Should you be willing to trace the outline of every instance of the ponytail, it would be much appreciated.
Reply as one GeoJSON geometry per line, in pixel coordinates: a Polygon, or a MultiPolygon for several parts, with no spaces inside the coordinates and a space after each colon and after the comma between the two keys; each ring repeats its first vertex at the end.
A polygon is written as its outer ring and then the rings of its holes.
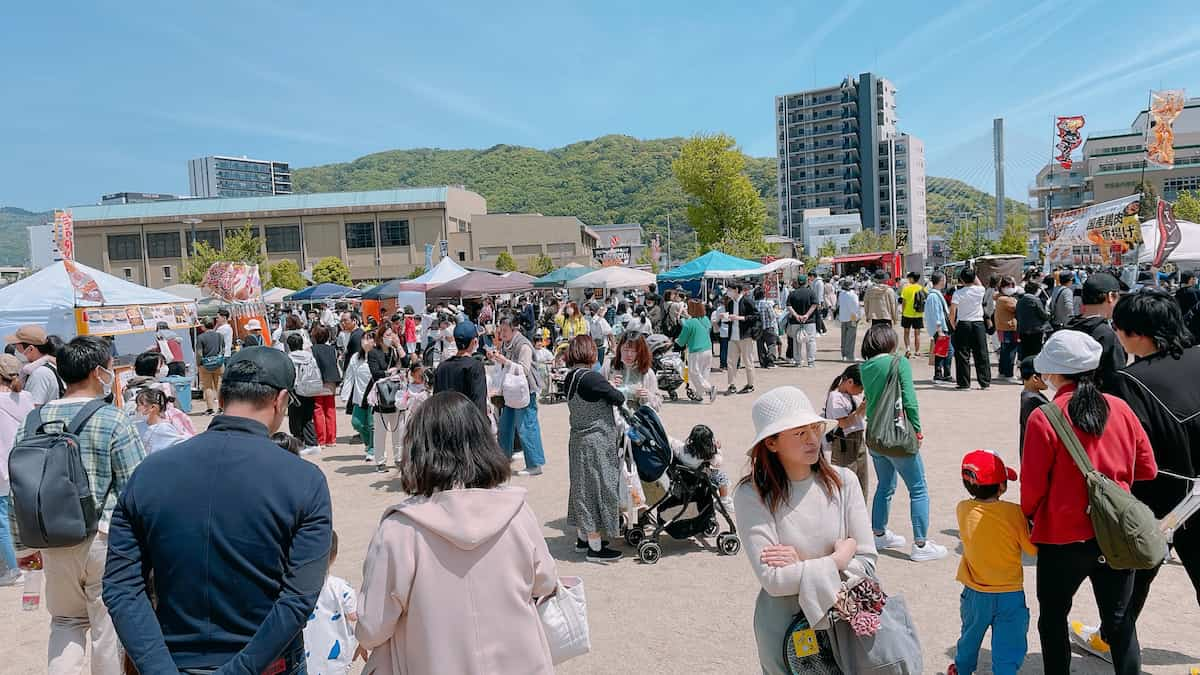
{"type": "Polygon", "coordinates": [[[1096,381],[1096,370],[1083,373],[1063,376],[1077,384],[1068,405],[1068,410],[1072,423],[1083,431],[1094,436],[1100,436],[1104,431],[1109,413],[1109,404],[1097,386],[1096,381]]]}

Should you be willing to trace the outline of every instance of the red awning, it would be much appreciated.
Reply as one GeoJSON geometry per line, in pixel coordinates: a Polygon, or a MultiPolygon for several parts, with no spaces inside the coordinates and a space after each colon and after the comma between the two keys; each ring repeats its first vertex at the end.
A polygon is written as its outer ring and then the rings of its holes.
{"type": "Polygon", "coordinates": [[[882,252],[878,253],[868,253],[834,257],[833,264],[839,264],[856,262],[879,261],[883,261],[895,255],[894,253],[882,252]]]}

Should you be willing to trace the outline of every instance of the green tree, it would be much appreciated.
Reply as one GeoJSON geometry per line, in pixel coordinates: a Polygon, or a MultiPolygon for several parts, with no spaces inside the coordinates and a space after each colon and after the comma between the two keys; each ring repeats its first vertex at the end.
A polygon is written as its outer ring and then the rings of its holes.
{"type": "Polygon", "coordinates": [[[659,270],[659,264],[652,254],[649,246],[644,246],[636,262],[637,265],[644,266],[648,266],[653,273],[657,274],[659,270]]]}
{"type": "Polygon", "coordinates": [[[718,249],[730,254],[743,257],[757,256],[766,252],[767,248],[763,233],[767,220],[767,211],[761,196],[751,183],[746,173],[746,157],[737,147],[733,138],[725,134],[695,135],[683,144],[679,157],[672,162],[672,171],[682,191],[691,198],[687,210],[687,221],[696,231],[700,244],[705,247],[718,249]]]}
{"type": "Polygon", "coordinates": [[[833,257],[837,255],[838,251],[836,241],[832,239],[828,239],[818,250],[817,258],[828,257],[833,257]]]}
{"type": "Polygon", "coordinates": [[[990,252],[994,254],[1015,254],[1028,255],[1029,239],[1028,227],[1024,220],[1014,218],[1008,220],[1000,238],[990,244],[990,252]]]}
{"type": "Polygon", "coordinates": [[[1136,186],[1134,190],[1134,194],[1141,193],[1139,212],[1139,218],[1143,221],[1156,218],[1157,214],[1157,208],[1158,194],[1153,184],[1147,181],[1143,181],[1136,186]]]}
{"type": "Polygon", "coordinates": [[[300,268],[295,261],[288,259],[283,259],[271,266],[269,272],[270,286],[274,288],[283,288],[293,290],[297,290],[303,288],[306,284],[301,274],[300,268]]]}
{"type": "Polygon", "coordinates": [[[848,253],[860,253],[889,252],[895,250],[895,241],[892,235],[888,234],[877,233],[872,230],[864,229],[854,234],[849,241],[848,248],[848,253]]]}
{"type": "Polygon", "coordinates": [[[407,278],[414,279],[426,273],[426,270],[424,266],[417,266],[410,272],[407,278]]]}
{"type": "Polygon", "coordinates": [[[553,272],[555,268],[554,263],[551,257],[543,253],[535,257],[530,264],[529,273],[536,277],[544,276],[553,272]]]}
{"type": "Polygon", "coordinates": [[[507,251],[501,251],[497,257],[496,264],[496,269],[505,272],[510,272],[517,271],[517,265],[511,254],[507,251]]]}
{"type": "Polygon", "coordinates": [[[200,284],[211,265],[216,262],[236,262],[260,266],[260,275],[264,275],[267,271],[265,267],[266,260],[257,231],[250,220],[241,229],[231,232],[227,232],[220,249],[215,249],[203,241],[196,241],[192,252],[188,259],[187,266],[182,275],[183,282],[191,284],[200,284]]]}
{"type": "Polygon", "coordinates": [[[1200,192],[1190,191],[1180,191],[1177,200],[1174,204],[1174,214],[1177,220],[1190,221],[1188,222],[1200,223],[1200,192]]]}
{"type": "Polygon", "coordinates": [[[348,267],[345,262],[339,258],[330,256],[322,259],[313,267],[313,281],[315,284],[326,283],[333,283],[348,286],[352,283],[348,267]]]}
{"type": "Polygon", "coordinates": [[[981,228],[973,221],[960,221],[949,236],[946,243],[954,260],[961,261],[985,255],[989,252],[989,243],[983,235],[981,228]]]}

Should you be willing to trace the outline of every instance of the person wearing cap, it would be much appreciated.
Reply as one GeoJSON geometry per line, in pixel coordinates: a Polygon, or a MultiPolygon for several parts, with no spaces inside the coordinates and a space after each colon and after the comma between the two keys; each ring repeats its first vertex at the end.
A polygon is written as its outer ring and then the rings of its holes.
{"type": "Polygon", "coordinates": [[[279,447],[270,439],[286,415],[295,369],[285,353],[261,346],[240,349],[228,362],[219,395],[224,414],[217,415],[204,433],[151,455],[139,468],[122,494],[113,516],[102,596],[128,656],[140,673],[302,672],[305,656],[302,631],[323,586],[331,545],[331,501],[324,474],[317,466],[279,447]],[[150,604],[146,580],[153,572],[156,607],[150,604]]]}
{"type": "Polygon", "coordinates": [[[1080,313],[1069,320],[1065,327],[1088,334],[1101,345],[1102,351],[1098,374],[1098,384],[1101,392],[1114,394],[1117,386],[1118,370],[1126,366],[1127,356],[1111,325],[1113,310],[1120,296],[1121,285],[1117,278],[1106,272],[1099,272],[1088,276],[1082,287],[1080,313]]]}
{"type": "Polygon", "coordinates": [[[893,326],[899,321],[899,305],[895,290],[887,284],[888,274],[883,270],[877,270],[874,275],[874,282],[863,294],[864,311],[867,319],[871,325],[884,324],[893,326]]]}
{"type": "MultiPolygon", "coordinates": [[[[1046,673],[1069,673],[1071,656],[1067,615],[1082,581],[1090,579],[1101,617],[1100,634],[1109,645],[1116,674],[1140,673],[1140,649],[1130,609],[1135,577],[1133,570],[1114,570],[1105,563],[1088,512],[1088,484],[1041,408],[1028,419],[1021,470],[1021,507],[1033,523],[1032,542],[1038,546],[1037,593],[1041,613],[1037,622],[1046,673]]],[[[1147,434],[1128,404],[1116,397],[1101,393],[1096,382],[1102,351],[1100,344],[1080,331],[1062,330],[1052,334],[1035,360],[1034,367],[1055,391],[1051,404],[1063,412],[1096,470],[1127,490],[1134,482],[1155,479],[1157,467],[1147,434]]]]}
{"type": "Polygon", "coordinates": [[[22,384],[20,375],[21,363],[13,354],[0,354],[0,560],[5,565],[0,575],[0,586],[16,585],[24,581],[24,575],[18,567],[11,533],[9,527],[9,514],[11,510],[11,503],[8,467],[8,457],[22,423],[35,406],[32,396],[22,390],[22,384]]]}
{"type": "Polygon", "coordinates": [[[1023,457],[1024,449],[1024,442],[1028,419],[1036,409],[1049,402],[1043,393],[1048,387],[1042,376],[1035,370],[1035,356],[1029,356],[1022,359],[1020,363],[1020,373],[1023,387],[1020,399],[1018,452],[1019,450],[1019,457],[1023,457]]]}
{"type": "Polygon", "coordinates": [[[983,301],[988,292],[980,283],[974,268],[966,267],[960,272],[959,279],[962,285],[954,294],[951,301],[949,320],[953,333],[957,390],[965,390],[970,388],[970,360],[974,358],[976,374],[980,389],[987,389],[991,382],[991,371],[987,335],[985,330],[983,301]]]}
{"type": "Polygon", "coordinates": [[[33,399],[35,406],[41,406],[62,396],[65,392],[65,385],[62,381],[57,369],[55,351],[60,342],[56,342],[39,324],[27,324],[21,326],[11,335],[6,338],[6,342],[14,346],[14,354],[19,361],[23,361],[22,373],[24,374],[23,388],[33,399]]]}
{"type": "Polygon", "coordinates": [[[453,328],[453,336],[457,352],[454,356],[443,361],[434,371],[434,394],[444,391],[457,391],[475,403],[485,417],[489,417],[486,372],[482,361],[473,357],[479,345],[477,325],[465,320],[453,328]]]}
{"type": "MultiPolygon", "coordinates": [[[[84,424],[79,434],[79,455],[94,496],[99,518],[96,533],[74,546],[42,550],[47,610],[51,614],[47,674],[52,675],[74,675],[82,671],[90,633],[90,658],[92,673],[119,674],[121,665],[121,642],[113,628],[107,601],[101,601],[101,584],[110,550],[113,515],[119,496],[124,494],[136,467],[143,461],[146,455],[142,442],[129,416],[114,405],[102,405],[84,424]]],[[[79,336],[57,351],[57,366],[66,386],[65,396],[41,406],[41,422],[68,424],[90,402],[111,397],[116,379],[109,342],[98,336],[79,336]]],[[[27,417],[17,442],[32,437],[37,430],[27,417]]]]}
{"type": "Polygon", "coordinates": [[[1031,543],[1028,523],[1018,504],[1001,500],[1010,482],[1019,477],[997,454],[989,450],[975,450],[964,455],[961,466],[962,484],[972,498],[959,502],[956,511],[963,552],[956,578],[965,586],[960,598],[961,631],[953,664],[947,670],[947,675],[969,675],[975,672],[981,644],[987,631],[991,628],[992,672],[998,675],[1017,675],[1027,652],[1027,635],[1030,616],[1025,600],[1022,553],[1034,557],[1038,549],[1031,543]]]}
{"type": "Polygon", "coordinates": [[[264,345],[262,334],[262,323],[257,319],[250,319],[245,323],[244,328],[248,334],[242,337],[242,348],[251,347],[264,345]]]}
{"type": "Polygon", "coordinates": [[[831,465],[821,449],[821,439],[835,423],[818,415],[801,389],[784,385],[765,393],[751,407],[755,434],[750,450],[750,472],[739,481],[734,493],[734,514],[748,560],[760,586],[755,605],[753,625],[762,673],[783,675],[791,672],[780,646],[798,609],[811,618],[814,630],[829,630],[828,614],[842,588],[842,576],[861,577],[875,573],[877,558],[863,496],[856,475],[848,469],[831,465]]]}

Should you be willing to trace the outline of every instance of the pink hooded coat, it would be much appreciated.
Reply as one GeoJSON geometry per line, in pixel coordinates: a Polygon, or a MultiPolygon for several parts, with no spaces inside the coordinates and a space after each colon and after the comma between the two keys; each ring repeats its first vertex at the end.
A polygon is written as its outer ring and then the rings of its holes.
{"type": "Polygon", "coordinates": [[[533,600],[555,591],[557,567],[547,548],[538,519],[525,501],[526,490],[519,488],[445,490],[430,498],[414,497],[388,509],[371,542],[365,560],[356,636],[362,646],[373,653],[363,673],[416,675],[428,673],[485,674],[554,672],[549,650],[533,600]]]}

